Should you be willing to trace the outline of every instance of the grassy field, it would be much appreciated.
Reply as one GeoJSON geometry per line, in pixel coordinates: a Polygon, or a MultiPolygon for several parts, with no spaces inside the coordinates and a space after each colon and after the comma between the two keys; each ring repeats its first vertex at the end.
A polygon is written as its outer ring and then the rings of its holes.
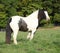
{"type": "Polygon", "coordinates": [[[5,44],[5,32],[0,32],[0,53],[60,53],[60,28],[54,28],[50,29],[38,29],[35,34],[34,39],[31,41],[27,40],[26,38],[28,33],[26,32],[19,32],[18,35],[17,39],[18,41],[18,45],[14,45],[13,42],[9,45],[10,44],[5,44]]]}

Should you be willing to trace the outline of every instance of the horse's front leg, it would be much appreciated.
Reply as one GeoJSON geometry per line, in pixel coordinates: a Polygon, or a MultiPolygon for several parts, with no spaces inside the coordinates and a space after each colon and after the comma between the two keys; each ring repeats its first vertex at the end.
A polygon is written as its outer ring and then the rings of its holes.
{"type": "Polygon", "coordinates": [[[18,29],[13,32],[14,33],[13,36],[13,40],[15,45],[17,45],[17,39],[18,29]]]}
{"type": "Polygon", "coordinates": [[[35,29],[33,30],[32,30],[30,38],[31,41],[33,39],[36,29],[35,29]]]}
{"type": "Polygon", "coordinates": [[[31,32],[29,32],[27,36],[27,39],[29,39],[31,35],[31,32]]]}

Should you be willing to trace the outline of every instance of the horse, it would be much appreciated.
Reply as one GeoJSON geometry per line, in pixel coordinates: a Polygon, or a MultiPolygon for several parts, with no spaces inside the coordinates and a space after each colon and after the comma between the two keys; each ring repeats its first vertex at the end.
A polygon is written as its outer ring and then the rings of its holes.
{"type": "Polygon", "coordinates": [[[46,21],[50,20],[50,18],[47,11],[45,10],[37,10],[35,11],[31,14],[25,17],[19,16],[14,16],[10,17],[7,23],[6,30],[6,43],[9,44],[10,44],[11,40],[11,35],[13,31],[13,40],[14,44],[18,45],[17,44],[17,39],[18,31],[22,31],[26,32],[27,31],[28,32],[27,39],[32,40],[34,36],[34,34],[36,31],[39,25],[39,22],[44,19],[48,20],[46,21]]]}

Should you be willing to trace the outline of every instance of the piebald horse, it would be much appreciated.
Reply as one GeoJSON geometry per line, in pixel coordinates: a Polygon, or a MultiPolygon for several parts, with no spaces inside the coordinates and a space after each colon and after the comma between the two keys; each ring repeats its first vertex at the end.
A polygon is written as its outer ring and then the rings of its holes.
{"type": "Polygon", "coordinates": [[[50,20],[50,18],[47,11],[45,10],[36,10],[36,11],[29,15],[30,16],[25,17],[17,16],[13,16],[10,18],[9,18],[6,28],[6,43],[8,43],[9,44],[11,40],[11,34],[13,31],[13,38],[14,44],[17,44],[17,35],[19,30],[22,31],[28,31],[29,32],[27,36],[27,39],[32,40],[35,32],[37,29],[40,21],[44,19],[48,20],[46,21],[50,20]]]}

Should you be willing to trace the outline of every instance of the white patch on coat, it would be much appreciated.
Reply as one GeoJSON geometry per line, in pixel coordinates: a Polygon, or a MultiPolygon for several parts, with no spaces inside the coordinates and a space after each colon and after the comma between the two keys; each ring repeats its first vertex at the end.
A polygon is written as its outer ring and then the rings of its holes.
{"type": "Polygon", "coordinates": [[[46,19],[47,21],[51,19],[50,18],[47,11],[44,11],[45,15],[46,15],[46,19]]]}
{"type": "Polygon", "coordinates": [[[35,28],[37,28],[38,24],[38,10],[36,11],[30,15],[25,18],[22,18],[27,24],[28,31],[33,30],[35,28]]]}
{"type": "Polygon", "coordinates": [[[16,40],[19,29],[18,22],[19,24],[20,16],[14,16],[10,18],[12,18],[12,21],[10,22],[10,26],[13,31],[13,39],[15,44],[17,44],[17,40],[16,40]],[[17,18],[18,18],[18,19],[17,20],[17,18]]]}

